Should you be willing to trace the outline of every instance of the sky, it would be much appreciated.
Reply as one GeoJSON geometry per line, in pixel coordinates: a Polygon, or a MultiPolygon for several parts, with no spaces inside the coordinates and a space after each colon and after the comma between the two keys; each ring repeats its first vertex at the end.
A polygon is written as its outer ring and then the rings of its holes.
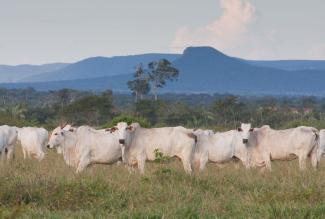
{"type": "Polygon", "coordinates": [[[187,46],[211,46],[229,55],[248,59],[265,60],[294,59],[316,59],[325,60],[325,0],[172,0],[159,1],[155,0],[29,0],[0,0],[0,64],[40,64],[56,62],[74,62],[88,57],[139,54],[155,52],[168,53],[182,53],[187,46]]]}

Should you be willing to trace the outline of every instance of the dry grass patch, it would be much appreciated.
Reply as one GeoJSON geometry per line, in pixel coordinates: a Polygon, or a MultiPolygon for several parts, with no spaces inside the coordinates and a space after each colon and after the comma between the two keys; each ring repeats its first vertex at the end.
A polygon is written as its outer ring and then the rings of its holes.
{"type": "Polygon", "coordinates": [[[242,167],[236,169],[231,163],[222,169],[213,164],[208,164],[205,172],[191,176],[186,175],[179,161],[173,160],[165,164],[147,163],[145,176],[141,176],[137,173],[130,174],[123,165],[94,165],[80,174],[75,174],[73,169],[66,166],[61,156],[50,150],[44,160],[40,162],[36,160],[22,160],[20,148],[17,149],[15,161],[0,165],[0,218],[21,218],[163,218],[265,218],[325,218],[325,166],[323,162],[317,172],[309,167],[305,172],[298,171],[298,162],[273,162],[273,173],[261,173],[257,170],[246,170],[242,167]]]}

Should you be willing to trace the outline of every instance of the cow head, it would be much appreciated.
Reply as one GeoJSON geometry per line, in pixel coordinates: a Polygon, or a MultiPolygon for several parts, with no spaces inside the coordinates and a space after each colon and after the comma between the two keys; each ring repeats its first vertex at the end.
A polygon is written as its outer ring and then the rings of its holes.
{"type": "MultiPolygon", "coordinates": [[[[53,130],[49,139],[49,141],[47,145],[47,148],[51,149],[60,147],[60,146],[64,140],[65,136],[65,133],[69,131],[72,132],[76,131],[74,130],[76,129],[70,126],[66,126],[62,128],[62,126],[59,126],[53,130]]],[[[59,152],[61,150],[57,150],[59,154],[59,152]]]]}
{"type": "Polygon", "coordinates": [[[111,133],[117,133],[118,135],[119,143],[123,145],[125,144],[127,136],[128,133],[134,131],[134,127],[131,125],[127,126],[129,125],[125,122],[119,122],[117,125],[111,128],[105,130],[111,133]]]}
{"type": "Polygon", "coordinates": [[[250,135],[253,131],[254,129],[252,128],[250,123],[242,123],[240,127],[237,130],[239,133],[241,137],[243,144],[248,144],[248,140],[250,136],[250,135]]]}

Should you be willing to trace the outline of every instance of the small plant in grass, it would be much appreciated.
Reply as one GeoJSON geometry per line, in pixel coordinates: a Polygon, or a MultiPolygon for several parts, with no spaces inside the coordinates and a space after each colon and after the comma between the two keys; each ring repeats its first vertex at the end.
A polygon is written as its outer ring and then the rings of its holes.
{"type": "Polygon", "coordinates": [[[163,152],[162,152],[158,149],[156,149],[154,150],[155,158],[154,162],[159,163],[165,163],[169,161],[169,157],[164,155],[163,152]]]}

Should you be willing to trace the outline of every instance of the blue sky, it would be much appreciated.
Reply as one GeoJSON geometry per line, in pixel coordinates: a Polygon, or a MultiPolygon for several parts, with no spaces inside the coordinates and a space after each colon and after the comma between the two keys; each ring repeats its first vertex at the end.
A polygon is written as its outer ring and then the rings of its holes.
{"type": "Polygon", "coordinates": [[[53,1],[37,0],[0,0],[0,64],[39,64],[53,62],[70,62],[93,56],[109,56],[157,52],[169,53],[174,52],[181,53],[186,46],[192,46],[205,45],[212,46],[232,56],[253,59],[325,59],[325,0],[171,0],[158,1],[150,0],[57,0],[53,1]]]}

